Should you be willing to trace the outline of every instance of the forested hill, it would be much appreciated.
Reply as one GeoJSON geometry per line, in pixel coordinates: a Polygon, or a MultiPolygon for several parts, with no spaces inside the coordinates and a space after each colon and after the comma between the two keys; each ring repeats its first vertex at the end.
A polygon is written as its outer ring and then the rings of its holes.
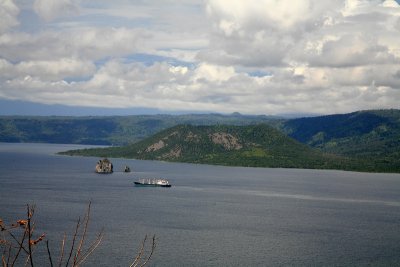
{"type": "Polygon", "coordinates": [[[230,115],[209,114],[167,115],[141,115],[129,116],[91,117],[44,117],[36,116],[32,117],[24,116],[0,116],[0,142],[33,142],[52,143],[75,144],[119,145],[136,142],[152,135],[162,130],[181,124],[204,125],[215,125],[219,124],[236,125],[245,125],[263,123],[267,123],[272,125],[276,125],[282,121],[276,117],[266,116],[246,116],[235,113],[230,115]]]}
{"type": "Polygon", "coordinates": [[[234,125],[239,126],[254,125],[262,123],[269,125],[302,143],[326,153],[342,156],[361,159],[383,166],[389,171],[400,169],[400,110],[381,110],[361,111],[352,113],[293,119],[287,119],[265,116],[248,116],[237,114],[226,115],[214,114],[172,115],[113,116],[109,117],[0,117],[0,142],[33,142],[79,144],[124,145],[143,140],[163,130],[181,124],[200,125],[234,125]]]}
{"type": "MultiPolygon", "coordinates": [[[[340,158],[351,158],[352,163],[362,161],[365,166],[364,169],[372,170],[400,172],[400,110],[372,110],[343,114],[293,119],[287,119],[265,116],[248,116],[237,114],[226,115],[214,114],[172,115],[156,115],[97,117],[0,117],[0,142],[30,142],[82,144],[117,145],[126,145],[143,140],[171,127],[183,124],[198,126],[222,125],[255,127],[259,124],[267,124],[280,132],[302,143],[303,148],[314,148],[318,150],[308,154],[307,160],[314,159],[310,154],[321,153],[333,154],[340,158]]],[[[243,154],[230,152],[230,162],[221,159],[220,164],[235,164],[242,160],[241,165],[297,166],[298,158],[290,164],[282,165],[282,158],[277,165],[276,157],[268,159],[267,155],[272,155],[255,148],[248,150],[242,150],[243,154]]],[[[217,163],[223,155],[214,158],[207,151],[207,146],[201,146],[207,156],[200,159],[202,162],[217,163]]],[[[240,129],[233,127],[231,131],[237,131],[238,137],[246,139],[240,129]]],[[[295,155],[294,150],[289,150],[284,152],[295,155]]],[[[186,155],[181,160],[188,160],[190,155],[186,155]]],[[[144,158],[150,157],[150,155],[137,155],[144,158]]],[[[322,163],[316,159],[317,165],[322,163]]],[[[312,166],[307,163],[302,166],[312,166]]],[[[195,161],[194,157],[189,161],[195,161]]]]}
{"type": "Polygon", "coordinates": [[[163,131],[151,137],[129,146],[79,150],[66,152],[69,155],[80,155],[106,157],[121,157],[141,159],[186,162],[238,166],[275,167],[295,168],[346,169],[356,169],[357,167],[352,160],[322,153],[296,141],[277,130],[267,125],[237,126],[202,126],[180,125],[163,131]]]}
{"type": "Polygon", "coordinates": [[[285,121],[282,128],[288,135],[301,142],[326,152],[355,157],[374,158],[379,158],[389,160],[397,160],[397,164],[400,164],[400,110],[379,110],[375,111],[362,111],[346,114],[315,117],[294,119],[285,121]]]}
{"type": "Polygon", "coordinates": [[[400,166],[393,161],[380,159],[382,158],[367,159],[329,154],[312,148],[289,137],[271,126],[264,125],[236,126],[201,126],[181,125],[170,128],[142,141],[126,146],[68,151],[62,154],[71,155],[106,157],[119,157],[139,159],[183,162],[238,166],[267,167],[325,169],[334,169],[375,172],[400,172],[400,166]]]}

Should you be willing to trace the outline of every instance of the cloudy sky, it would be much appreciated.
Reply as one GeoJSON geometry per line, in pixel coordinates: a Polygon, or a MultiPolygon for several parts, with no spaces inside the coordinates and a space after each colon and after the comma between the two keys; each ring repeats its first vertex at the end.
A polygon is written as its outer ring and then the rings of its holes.
{"type": "MultiPolygon", "coordinates": [[[[85,108],[104,108],[146,111],[154,109],[161,112],[208,112],[256,114],[300,114],[309,113],[324,114],[341,113],[367,109],[400,108],[400,5],[393,0],[191,0],[0,0],[0,103],[3,113],[16,114],[28,106],[40,107],[45,105],[70,106],[77,110],[85,108]]],[[[51,107],[46,112],[52,114],[51,107]]]]}

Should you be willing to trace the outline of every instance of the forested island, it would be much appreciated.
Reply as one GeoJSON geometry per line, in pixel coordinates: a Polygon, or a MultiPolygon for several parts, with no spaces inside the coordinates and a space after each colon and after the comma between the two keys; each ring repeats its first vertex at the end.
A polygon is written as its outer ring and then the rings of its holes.
{"type": "Polygon", "coordinates": [[[119,157],[240,166],[335,169],[377,172],[400,172],[400,110],[372,110],[341,114],[290,119],[260,115],[261,116],[248,116],[235,113],[230,115],[212,114],[170,115],[153,115],[110,117],[0,117],[0,142],[36,142],[113,145],[111,148],[66,152],[71,155],[86,155],[106,157],[119,157]]]}
{"type": "Polygon", "coordinates": [[[71,155],[110,157],[119,157],[150,160],[155,160],[236,166],[322,169],[336,169],[356,171],[379,172],[400,172],[399,160],[396,156],[397,151],[389,151],[383,156],[374,156],[378,151],[362,149],[364,156],[355,156],[351,154],[352,150],[348,147],[348,154],[327,152],[302,143],[286,135],[280,131],[266,124],[246,126],[203,126],[181,125],[170,128],[142,141],[127,146],[68,151],[62,154],[71,155]]]}

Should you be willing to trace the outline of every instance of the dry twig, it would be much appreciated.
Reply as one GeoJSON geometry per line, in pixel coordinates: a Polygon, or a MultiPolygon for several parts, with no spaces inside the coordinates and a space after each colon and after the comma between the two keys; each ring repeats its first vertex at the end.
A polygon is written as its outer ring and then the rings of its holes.
{"type": "Polygon", "coordinates": [[[58,266],[61,267],[62,265],[63,258],[64,254],[65,242],[66,238],[66,234],[65,232],[62,240],[61,251],[60,255],[59,264],[58,266]]]}
{"type": "MultiPolygon", "coordinates": [[[[33,217],[35,209],[33,205],[27,204],[27,218],[23,220],[19,220],[7,227],[0,218],[0,229],[2,236],[0,239],[0,246],[4,247],[1,259],[2,267],[12,267],[22,260],[20,255],[26,255],[25,266],[29,264],[34,267],[34,259],[33,255],[34,249],[40,242],[46,238],[45,233],[36,238],[33,236],[35,228],[33,217]],[[10,236],[11,241],[5,237],[10,236]],[[21,229],[23,233],[18,233],[21,229]],[[15,235],[13,232],[17,232],[15,235]]],[[[85,216],[82,223],[80,217],[77,221],[69,250],[69,256],[64,266],[63,262],[66,249],[67,239],[65,232],[61,244],[61,250],[58,262],[58,267],[69,266],[77,267],[84,263],[87,259],[96,249],[102,241],[104,234],[103,228],[98,234],[95,240],[86,248],[85,244],[86,242],[90,218],[91,202],[89,202],[85,216]],[[78,235],[80,238],[78,242],[78,235]],[[81,227],[83,224],[83,230],[81,227]]],[[[130,267],[145,266],[151,259],[155,250],[156,246],[155,236],[153,236],[151,246],[146,252],[147,234],[142,242],[140,249],[130,267]]],[[[48,240],[45,240],[49,265],[53,267],[53,261],[48,240]]]]}
{"type": "MultiPolygon", "coordinates": [[[[143,241],[140,249],[136,257],[130,266],[131,267],[135,267],[139,265],[141,263],[145,248],[147,239],[147,235],[146,235],[143,241]]],[[[150,260],[154,252],[156,247],[155,236],[155,234],[152,239],[152,242],[151,249],[147,257],[140,266],[142,267],[146,265],[150,260]]]]}

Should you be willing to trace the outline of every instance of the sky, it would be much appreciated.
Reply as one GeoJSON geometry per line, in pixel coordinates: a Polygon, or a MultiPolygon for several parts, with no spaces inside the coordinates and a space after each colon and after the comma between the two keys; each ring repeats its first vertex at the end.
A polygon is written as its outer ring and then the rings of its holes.
{"type": "Polygon", "coordinates": [[[0,115],[50,115],[100,113],[167,113],[209,112],[277,115],[282,114],[335,114],[370,109],[400,108],[400,4],[392,0],[150,0],[0,0],[0,115]]]}

